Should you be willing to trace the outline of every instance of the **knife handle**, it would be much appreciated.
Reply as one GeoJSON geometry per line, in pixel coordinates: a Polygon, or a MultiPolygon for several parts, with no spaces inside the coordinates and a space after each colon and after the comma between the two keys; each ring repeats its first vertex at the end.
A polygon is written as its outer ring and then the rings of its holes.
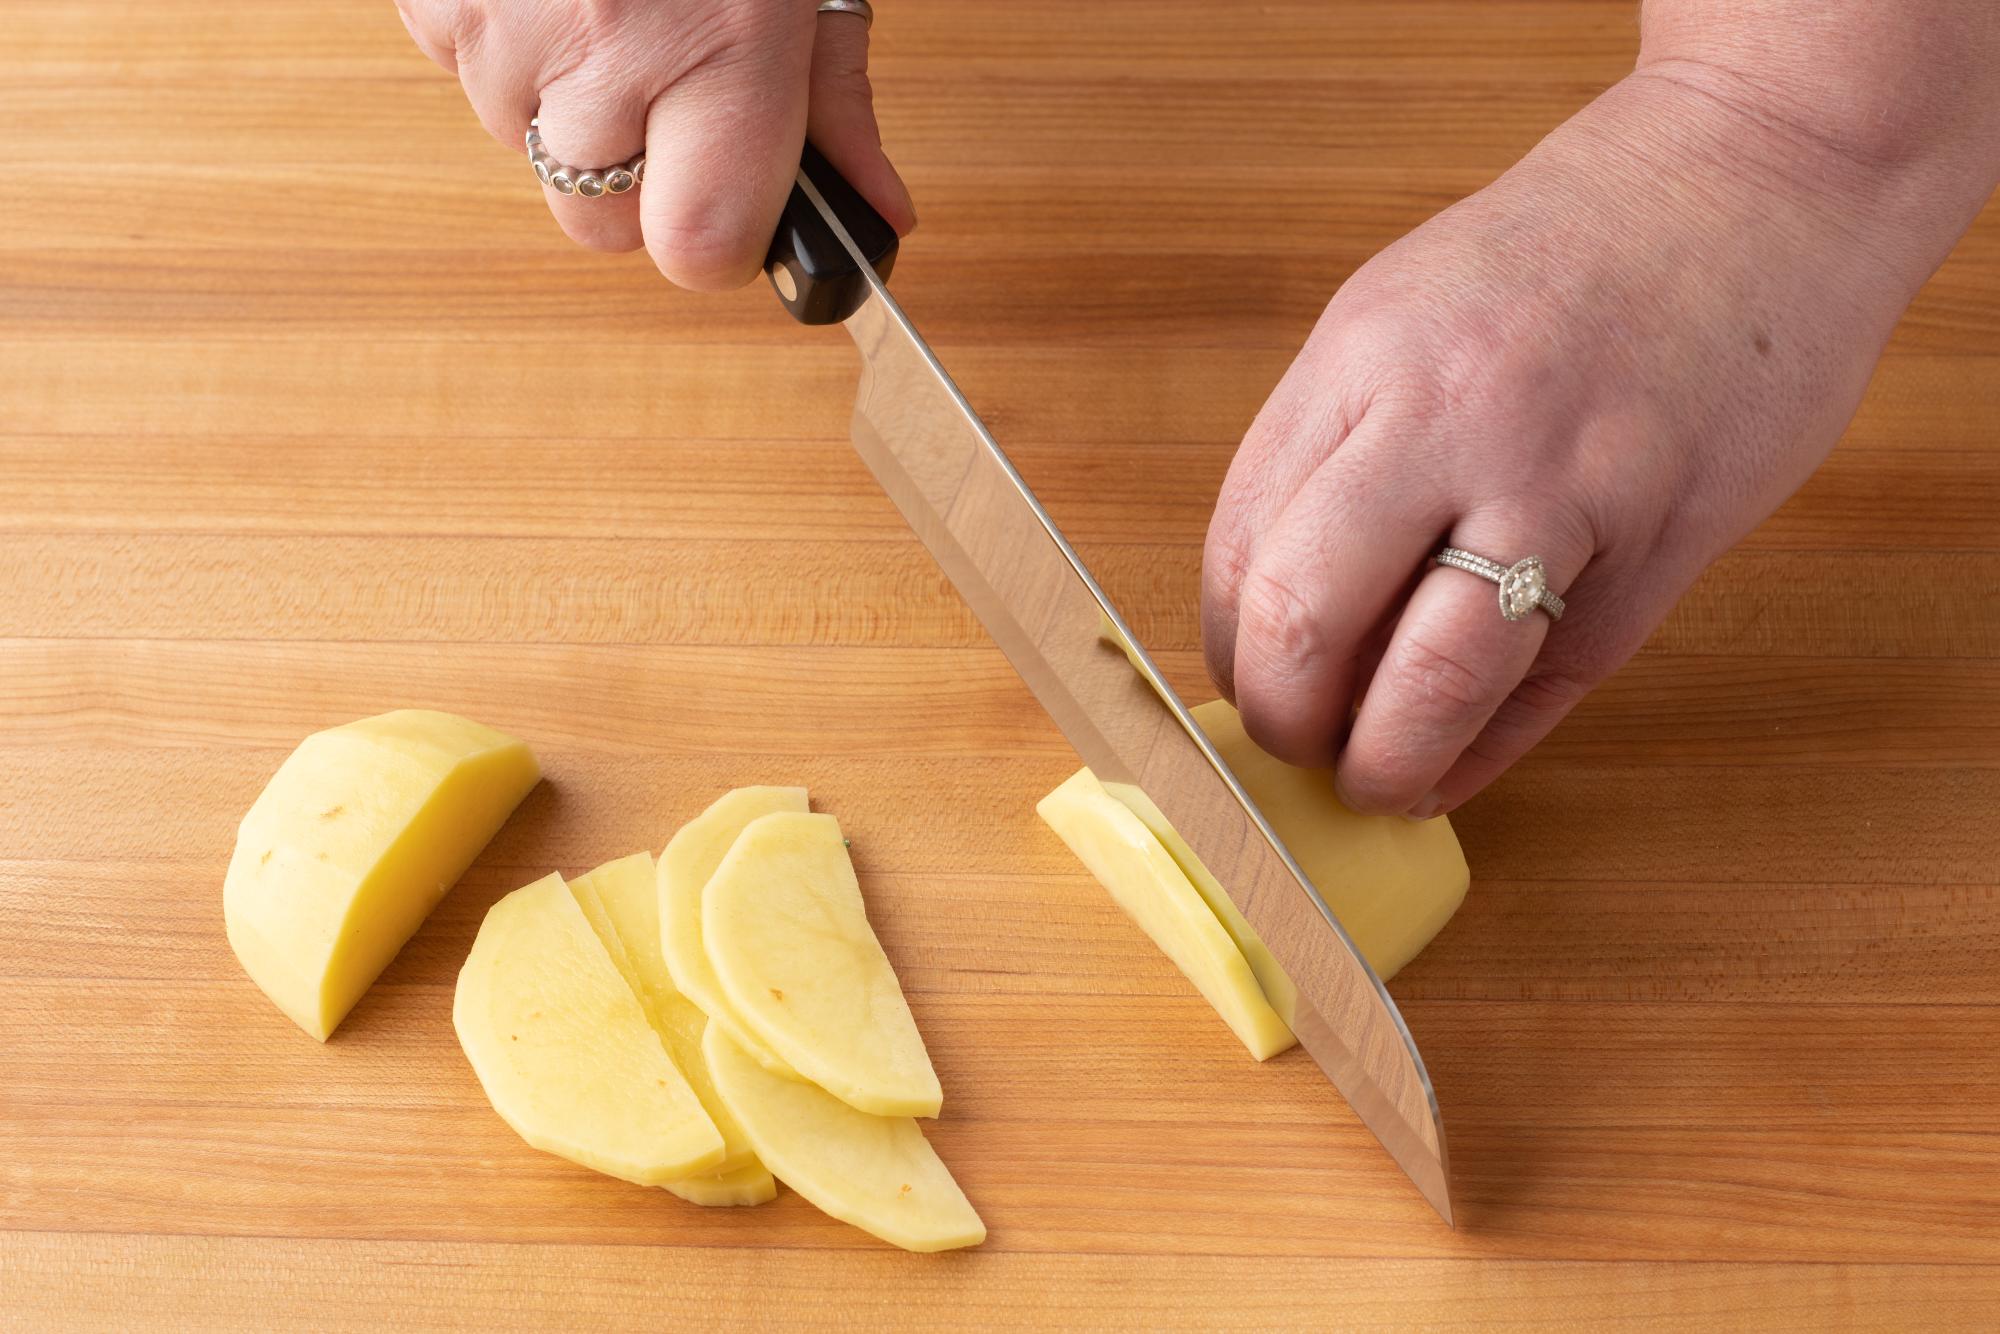
{"type": "MultiPolygon", "coordinates": [[[[794,183],[765,261],[765,271],[786,310],[803,325],[839,324],[855,312],[870,293],[867,282],[849,252],[799,185],[794,183]]],[[[889,277],[899,244],[894,228],[807,142],[803,149],[800,171],[821,195],[881,279],[889,277]]]]}

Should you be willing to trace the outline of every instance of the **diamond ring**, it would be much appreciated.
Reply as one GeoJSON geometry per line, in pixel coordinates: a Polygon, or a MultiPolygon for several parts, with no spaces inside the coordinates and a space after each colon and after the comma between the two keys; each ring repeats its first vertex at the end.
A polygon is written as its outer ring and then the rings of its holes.
{"type": "Polygon", "coordinates": [[[558,162],[547,151],[542,139],[538,117],[531,120],[525,138],[530,162],[539,180],[561,194],[594,198],[625,193],[637,187],[643,180],[646,159],[643,151],[626,162],[603,168],[578,168],[558,162]]]}
{"type": "Polygon", "coordinates": [[[1476,575],[1499,585],[1498,599],[1501,612],[1507,621],[1519,621],[1539,607],[1553,620],[1560,620],[1564,610],[1564,600],[1548,588],[1546,572],[1540,557],[1530,556],[1509,566],[1457,548],[1445,547],[1433,557],[1434,563],[1476,575]]]}

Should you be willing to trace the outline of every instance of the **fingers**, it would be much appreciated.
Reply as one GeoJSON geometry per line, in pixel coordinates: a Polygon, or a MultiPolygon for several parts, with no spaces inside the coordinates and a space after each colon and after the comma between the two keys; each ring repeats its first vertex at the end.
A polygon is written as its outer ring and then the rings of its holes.
{"type": "Polygon", "coordinates": [[[417,8],[417,0],[396,0],[396,8],[409,35],[424,54],[449,73],[457,73],[457,60],[452,39],[443,26],[435,21],[427,6],[421,9],[417,8]]]}
{"type": "Polygon", "coordinates": [[[754,37],[727,48],[684,74],[653,101],[646,122],[647,165],[640,206],[644,245],[662,272],[678,285],[695,290],[719,290],[742,285],[758,275],[796,174],[805,137],[815,15],[810,7],[788,6],[770,12],[754,37]]]}
{"type": "Polygon", "coordinates": [[[1202,576],[1202,638],[1207,670],[1222,694],[1234,701],[1239,599],[1241,588],[1265,536],[1280,514],[1320,466],[1360,431],[1361,413],[1349,411],[1341,396],[1318,393],[1319,334],[1315,335],[1292,364],[1252,424],[1230,466],[1206,536],[1202,576]]]}
{"type": "MultiPolygon", "coordinates": [[[[1335,772],[1341,799],[1358,812],[1429,817],[1444,807],[1439,784],[1523,682],[1552,626],[1546,614],[1537,610],[1518,622],[1503,618],[1495,584],[1456,569],[1436,567],[1424,576],[1398,619],[1389,646],[1368,685],[1335,772]]],[[[1578,524],[1491,510],[1468,517],[1453,527],[1449,543],[1509,564],[1530,553],[1543,558],[1550,589],[1568,589],[1591,555],[1590,540],[1578,524]]]]}
{"type": "Polygon", "coordinates": [[[832,165],[903,236],[915,226],[916,214],[908,189],[882,149],[868,74],[869,25],[852,14],[830,13],[818,17],[812,60],[807,135],[832,165]]]}
{"type": "Polygon", "coordinates": [[[482,125],[498,142],[517,152],[524,151],[524,135],[536,111],[541,89],[555,55],[546,34],[507,23],[483,20],[452,33],[454,66],[461,85],[482,125]]]}
{"type": "MultiPolygon", "coordinates": [[[[646,139],[647,109],[653,89],[626,79],[608,80],[593,67],[557,80],[540,93],[539,126],[547,150],[558,162],[580,169],[604,168],[627,162],[641,152],[646,139]]],[[[606,251],[631,251],[641,247],[640,190],[586,197],[543,186],[550,209],[566,235],[588,248],[606,251]]]]}
{"type": "Polygon", "coordinates": [[[1448,813],[1479,792],[1547,736],[1590,691],[1640,649],[1650,633],[1699,574],[1700,560],[1649,557],[1643,564],[1600,553],[1566,596],[1565,621],[1552,632],[1560,637],[1541,656],[1435,786],[1436,809],[1412,814],[1448,813]]]}
{"type": "Polygon", "coordinates": [[[1268,752],[1293,764],[1320,767],[1333,763],[1351,712],[1359,670],[1378,626],[1408,593],[1412,578],[1450,520],[1448,504],[1418,479],[1399,479],[1385,486],[1382,478],[1398,476],[1379,457],[1388,444],[1364,429],[1318,467],[1277,518],[1250,563],[1237,592],[1232,673],[1236,702],[1247,732],[1268,752]]]}

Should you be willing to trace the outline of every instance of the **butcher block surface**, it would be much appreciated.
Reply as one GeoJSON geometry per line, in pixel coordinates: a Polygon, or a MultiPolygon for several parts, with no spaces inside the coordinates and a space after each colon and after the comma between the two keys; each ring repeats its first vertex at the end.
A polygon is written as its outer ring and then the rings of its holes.
{"type": "MultiPolygon", "coordinates": [[[[1258,1066],[1031,812],[1077,761],[855,458],[844,437],[858,363],[840,332],[794,327],[765,288],[700,299],[671,290],[639,256],[588,255],[562,241],[520,156],[483,135],[453,81],[413,50],[388,0],[33,0],[4,7],[0,258],[0,1325],[284,1328],[788,1325],[1336,1327],[1660,1320],[1682,1326],[1991,1326],[2000,1298],[2000,223],[1991,209],[1902,323],[1847,440],[1798,496],[1704,578],[1633,663],[1456,822],[1476,878],[1464,910],[1392,987],[1433,1073],[1450,1140],[1461,1226],[1444,1228],[1300,1051],[1258,1066]],[[450,1029],[451,986],[485,908],[517,885],[651,847],[725,788],[798,782],[839,818],[947,1092],[932,1137],[991,1228],[977,1252],[906,1256],[785,1196],[758,1210],[702,1210],[528,1149],[488,1107],[450,1029]],[[223,938],[220,887],[238,818],[303,734],[400,705],[451,709],[530,740],[548,776],[326,1046],[303,1037],[244,978],[223,938]]],[[[884,3],[874,68],[886,135],[923,216],[894,275],[907,307],[1185,694],[1206,699],[1196,609],[1201,535],[1233,446],[1333,290],[1370,253],[1496,174],[1631,63],[1635,6],[1590,0],[884,3]]]]}

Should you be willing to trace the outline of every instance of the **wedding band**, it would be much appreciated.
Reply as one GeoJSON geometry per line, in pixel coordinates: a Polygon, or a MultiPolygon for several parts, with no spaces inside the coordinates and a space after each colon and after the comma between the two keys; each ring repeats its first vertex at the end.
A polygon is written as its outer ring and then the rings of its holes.
{"type": "Polygon", "coordinates": [[[532,119],[526,134],[526,144],[530,163],[538,179],[561,194],[594,198],[625,193],[642,184],[646,155],[641,151],[626,162],[599,168],[578,168],[557,161],[545,149],[537,117],[532,119]]]}
{"type": "Polygon", "coordinates": [[[861,18],[866,26],[872,27],[873,12],[870,0],[821,0],[816,9],[820,14],[839,13],[851,14],[861,18]]]}
{"type": "Polygon", "coordinates": [[[1502,615],[1509,621],[1518,621],[1528,616],[1538,607],[1549,615],[1552,621],[1560,620],[1564,610],[1564,600],[1547,588],[1547,578],[1542,560],[1535,556],[1525,558],[1510,566],[1454,547],[1445,547],[1433,556],[1434,563],[1476,575],[1499,585],[1498,599],[1502,615]]]}

